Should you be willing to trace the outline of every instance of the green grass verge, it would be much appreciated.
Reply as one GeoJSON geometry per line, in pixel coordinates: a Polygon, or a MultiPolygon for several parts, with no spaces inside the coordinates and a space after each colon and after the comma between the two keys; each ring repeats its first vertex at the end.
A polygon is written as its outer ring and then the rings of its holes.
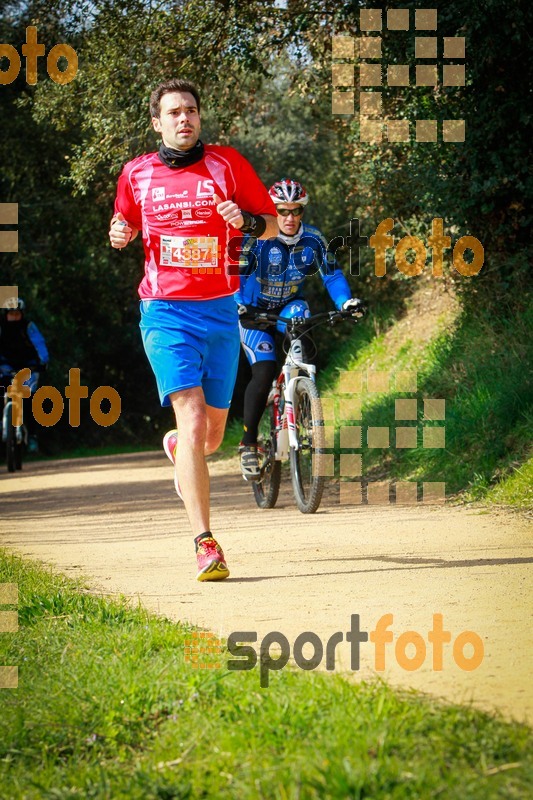
{"type": "Polygon", "coordinates": [[[84,591],[82,586],[0,551],[0,582],[15,582],[19,588],[19,632],[0,636],[0,664],[19,664],[19,689],[0,690],[0,783],[2,800],[94,798],[154,800],[158,798],[272,798],[276,800],[320,800],[324,798],[448,798],[473,799],[529,797],[533,772],[533,747],[529,728],[466,708],[440,704],[418,694],[394,691],[381,682],[353,684],[335,676],[285,670],[273,675],[269,689],[260,689],[257,671],[196,670],[184,661],[184,641],[190,629],[115,601],[98,598],[84,591]]]}
{"type": "Polygon", "coordinates": [[[522,508],[533,508],[533,458],[531,458],[521,466],[516,466],[511,474],[489,491],[485,498],[488,502],[500,505],[504,505],[522,508]]]}
{"type": "Polygon", "coordinates": [[[443,318],[428,341],[405,339],[399,348],[391,347],[385,333],[369,339],[362,330],[356,330],[351,339],[333,356],[331,365],[320,375],[320,384],[325,393],[337,398],[337,427],[336,450],[340,447],[338,427],[342,422],[339,418],[339,370],[374,370],[390,372],[392,390],[397,372],[417,370],[418,376],[418,395],[391,391],[364,395],[362,427],[388,427],[390,431],[390,448],[368,449],[363,438],[363,467],[365,476],[374,479],[445,481],[448,495],[463,492],[466,500],[484,500],[513,505],[523,509],[533,507],[530,478],[532,469],[527,464],[533,438],[533,377],[527,365],[533,363],[533,305],[511,303],[498,314],[480,309],[464,311],[456,318],[443,318]],[[418,420],[395,421],[395,399],[418,397],[418,420]],[[423,397],[446,399],[446,421],[424,421],[423,397]],[[396,449],[394,428],[398,426],[417,428],[417,448],[396,449]],[[422,426],[445,427],[445,448],[424,447],[422,426]]]}

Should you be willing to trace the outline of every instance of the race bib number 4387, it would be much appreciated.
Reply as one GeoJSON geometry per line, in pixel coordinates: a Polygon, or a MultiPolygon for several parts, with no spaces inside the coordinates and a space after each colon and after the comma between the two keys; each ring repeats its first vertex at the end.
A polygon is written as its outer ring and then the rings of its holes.
{"type": "Polygon", "coordinates": [[[218,239],[214,237],[195,237],[161,236],[161,252],[160,261],[161,265],[179,268],[216,268],[218,264],[218,239]]]}

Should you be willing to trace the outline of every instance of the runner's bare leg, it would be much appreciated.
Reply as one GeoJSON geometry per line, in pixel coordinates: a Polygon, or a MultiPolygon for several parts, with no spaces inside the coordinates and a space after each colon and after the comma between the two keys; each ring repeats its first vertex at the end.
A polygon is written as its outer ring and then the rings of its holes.
{"type": "Polygon", "coordinates": [[[175,463],[181,491],[194,537],[210,529],[210,498],[209,475],[205,456],[215,451],[222,441],[229,409],[216,408],[206,404],[203,391],[200,386],[175,392],[169,396],[175,413],[178,436],[175,463]]]}

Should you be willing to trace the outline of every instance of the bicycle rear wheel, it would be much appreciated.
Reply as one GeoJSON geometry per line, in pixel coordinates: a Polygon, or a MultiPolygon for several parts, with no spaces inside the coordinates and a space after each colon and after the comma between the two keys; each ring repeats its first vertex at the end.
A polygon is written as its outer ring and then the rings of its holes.
{"type": "Polygon", "coordinates": [[[325,440],[323,413],[319,394],[314,382],[308,378],[302,378],[297,382],[294,407],[295,422],[298,447],[290,449],[290,457],[291,475],[294,494],[298,508],[303,513],[314,513],[319,507],[322,497],[325,480],[324,476],[323,459],[325,440]]]}
{"type": "Polygon", "coordinates": [[[278,498],[281,480],[281,462],[275,460],[276,444],[276,431],[274,415],[274,407],[271,402],[265,409],[259,425],[258,444],[258,454],[260,463],[261,475],[259,480],[252,483],[252,487],[256,504],[261,508],[274,508],[278,498]]]}

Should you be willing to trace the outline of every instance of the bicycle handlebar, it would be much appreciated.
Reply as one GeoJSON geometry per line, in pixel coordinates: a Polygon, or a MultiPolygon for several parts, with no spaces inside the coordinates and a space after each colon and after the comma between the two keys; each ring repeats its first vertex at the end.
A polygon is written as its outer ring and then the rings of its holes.
{"type": "Polygon", "coordinates": [[[351,319],[356,321],[364,316],[366,312],[366,308],[364,306],[357,310],[350,309],[321,312],[317,314],[307,317],[287,317],[272,313],[267,311],[263,312],[248,313],[241,315],[240,319],[258,323],[265,322],[270,322],[274,323],[280,321],[285,322],[288,330],[294,331],[300,328],[305,328],[311,325],[326,322],[331,326],[333,326],[343,319],[351,319]]]}

